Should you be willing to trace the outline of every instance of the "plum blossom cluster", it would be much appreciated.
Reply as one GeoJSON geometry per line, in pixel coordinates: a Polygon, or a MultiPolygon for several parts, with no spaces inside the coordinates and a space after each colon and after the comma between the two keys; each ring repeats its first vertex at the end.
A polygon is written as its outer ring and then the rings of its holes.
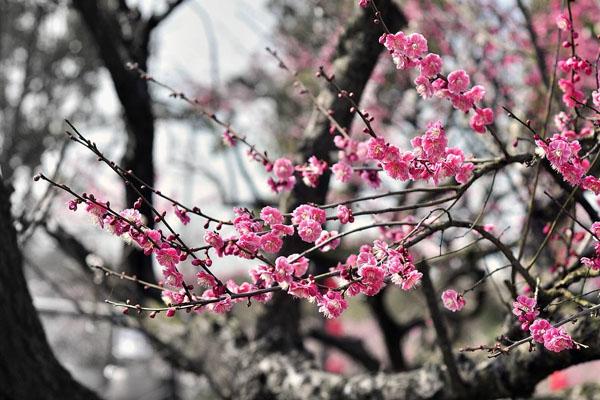
{"type": "Polygon", "coordinates": [[[537,317],[539,315],[539,311],[537,308],[537,302],[536,298],[523,295],[519,295],[513,303],[513,313],[518,319],[521,324],[521,328],[524,330],[528,330],[529,327],[537,317]]]}
{"type": "Polygon", "coordinates": [[[593,71],[592,63],[580,57],[575,51],[578,45],[579,33],[574,29],[573,22],[568,15],[562,14],[557,17],[556,21],[558,28],[571,36],[572,40],[565,40],[562,45],[564,47],[572,50],[571,56],[565,59],[558,60],[558,68],[569,78],[563,78],[558,81],[558,85],[563,93],[562,100],[567,107],[572,108],[580,106],[585,100],[585,95],[581,87],[582,80],[581,75],[591,75],[593,71]]]}
{"type": "MultiPolygon", "coordinates": [[[[183,288],[183,275],[178,271],[177,266],[180,262],[186,259],[186,255],[182,253],[180,248],[173,245],[174,236],[165,237],[161,230],[149,229],[144,226],[142,216],[139,210],[142,201],[137,201],[132,208],[125,209],[117,214],[110,212],[109,204],[96,200],[93,195],[89,195],[89,200],[85,201],[85,210],[93,219],[96,224],[118,237],[123,238],[126,242],[133,243],[143,250],[144,254],[148,256],[154,254],[158,263],[163,267],[162,272],[166,284],[179,288],[183,288]]],[[[70,210],[75,211],[80,200],[70,200],[68,206],[70,210]]],[[[188,216],[179,210],[180,217],[187,221],[188,216]]]]}
{"type": "Polygon", "coordinates": [[[597,239],[600,238],[600,222],[594,222],[591,227],[591,231],[593,232],[595,241],[594,248],[594,255],[591,257],[582,257],[581,260],[582,263],[591,269],[596,271],[600,270],[600,241],[597,239]]]}
{"type": "Polygon", "coordinates": [[[519,322],[521,322],[521,328],[525,331],[529,331],[535,341],[544,345],[544,347],[553,352],[559,352],[564,350],[573,348],[574,344],[573,340],[563,328],[556,328],[550,324],[547,320],[539,318],[539,311],[537,308],[537,299],[523,295],[519,295],[513,303],[513,314],[518,317],[519,322]]]}
{"type": "Polygon", "coordinates": [[[470,126],[476,133],[485,133],[487,125],[493,124],[494,118],[493,110],[489,108],[480,108],[475,105],[485,97],[485,88],[480,85],[471,86],[471,80],[469,74],[461,69],[450,72],[446,78],[441,74],[443,63],[442,58],[437,54],[428,52],[428,44],[426,38],[419,33],[406,34],[400,31],[394,34],[383,34],[380,39],[380,43],[384,45],[390,54],[396,67],[401,70],[412,69],[418,70],[419,74],[414,83],[419,94],[424,98],[436,97],[448,99],[455,108],[468,114],[472,109],[475,111],[470,120],[470,126]]]}
{"type": "Polygon", "coordinates": [[[350,255],[344,263],[340,263],[336,268],[340,273],[342,280],[342,286],[346,287],[346,293],[352,296],[362,293],[368,296],[373,296],[380,292],[387,280],[397,285],[403,290],[407,291],[413,289],[419,284],[423,274],[418,271],[409,252],[403,247],[391,248],[385,241],[375,240],[372,245],[365,245],[361,246],[359,253],[350,255]]]}
{"type": "Polygon", "coordinates": [[[581,146],[578,140],[571,140],[564,134],[556,134],[547,140],[536,136],[535,144],[538,146],[536,152],[549,161],[553,169],[560,173],[564,180],[574,186],[580,186],[584,189],[592,191],[597,195],[600,194],[600,179],[591,175],[585,176],[590,166],[590,162],[579,155],[581,146]]]}
{"type": "MultiPolygon", "coordinates": [[[[446,177],[454,177],[458,183],[466,183],[474,171],[474,164],[465,161],[465,156],[462,150],[456,147],[448,147],[448,138],[440,121],[429,123],[424,134],[411,139],[412,150],[404,151],[380,137],[371,138],[366,142],[359,142],[339,136],[335,137],[335,142],[339,149],[340,160],[331,167],[336,179],[342,182],[348,182],[354,174],[353,163],[359,163],[376,162],[378,167],[384,170],[387,175],[393,179],[402,181],[413,180],[430,180],[437,184],[446,177]]],[[[375,188],[379,186],[381,182],[376,170],[367,169],[361,171],[361,177],[366,183],[375,188]]]]}
{"type": "Polygon", "coordinates": [[[269,178],[268,183],[273,192],[279,193],[292,190],[297,181],[294,174],[296,170],[301,174],[303,183],[309,187],[317,187],[319,179],[328,168],[327,162],[320,160],[315,156],[311,156],[306,163],[302,165],[294,166],[293,162],[287,158],[279,158],[272,164],[266,164],[267,171],[273,173],[274,177],[269,178]]]}
{"type": "Polygon", "coordinates": [[[413,138],[411,142],[413,147],[412,151],[402,151],[397,147],[387,143],[381,138],[373,138],[368,141],[368,157],[379,162],[387,175],[394,179],[403,181],[410,180],[431,180],[436,184],[441,180],[447,177],[454,176],[459,183],[466,183],[474,168],[473,164],[465,161],[464,153],[457,147],[447,147],[448,142],[443,125],[439,121],[429,124],[424,135],[413,138]]]}
{"type": "Polygon", "coordinates": [[[560,352],[564,350],[573,349],[575,345],[571,337],[563,327],[554,327],[549,321],[540,318],[535,320],[530,326],[529,329],[533,339],[537,342],[543,344],[545,348],[553,352],[560,352]]]}

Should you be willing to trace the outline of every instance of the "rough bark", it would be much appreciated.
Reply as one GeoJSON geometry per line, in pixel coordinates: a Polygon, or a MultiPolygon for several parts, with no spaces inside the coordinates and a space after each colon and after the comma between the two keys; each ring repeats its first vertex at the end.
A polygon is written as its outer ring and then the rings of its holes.
{"type": "Polygon", "coordinates": [[[44,331],[33,304],[22,269],[22,257],[17,245],[16,235],[12,222],[8,192],[4,183],[0,179],[0,262],[0,313],[2,317],[2,337],[0,344],[0,398],[20,400],[35,399],[75,399],[90,400],[98,398],[95,394],[78,383],[60,364],[56,359],[47,341],[44,331]]]}
{"type": "Polygon", "coordinates": [[[181,348],[188,360],[199,360],[194,366],[196,372],[203,372],[221,397],[239,400],[278,399],[293,400],[315,399],[339,400],[434,400],[526,398],[531,396],[537,384],[553,372],[579,363],[600,359],[600,319],[588,316],[569,328],[576,340],[590,347],[583,349],[552,353],[538,346],[531,352],[526,344],[508,354],[477,363],[465,356],[458,357],[459,370],[465,385],[465,393],[459,397],[450,390],[445,369],[442,363],[428,365],[411,371],[398,373],[366,373],[345,377],[323,371],[306,352],[299,350],[275,352],[265,338],[249,338],[232,321],[199,319],[191,330],[196,346],[181,348]]]}

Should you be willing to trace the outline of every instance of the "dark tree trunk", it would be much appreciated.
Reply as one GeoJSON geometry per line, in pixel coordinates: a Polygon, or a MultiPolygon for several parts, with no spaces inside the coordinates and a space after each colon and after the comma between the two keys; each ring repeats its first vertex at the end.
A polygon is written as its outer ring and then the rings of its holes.
{"type": "Polygon", "coordinates": [[[0,398],[5,399],[25,400],[30,399],[40,400],[47,399],[79,399],[92,400],[98,398],[95,394],[78,383],[57,361],[48,343],[36,310],[33,305],[22,269],[22,257],[17,245],[16,235],[12,222],[8,192],[4,184],[0,179],[0,253],[0,312],[2,336],[0,340],[0,398]]]}
{"type": "MultiPolygon", "coordinates": [[[[111,75],[115,90],[123,109],[125,124],[127,128],[127,138],[126,151],[121,164],[127,170],[131,170],[148,185],[154,186],[153,148],[155,129],[155,118],[152,108],[152,102],[147,81],[141,79],[135,71],[131,71],[125,66],[129,62],[134,62],[146,71],[149,52],[150,25],[138,18],[133,18],[120,9],[110,9],[104,1],[75,0],[73,4],[79,12],[97,46],[100,58],[111,75]],[[120,25],[127,21],[132,32],[130,38],[126,38],[120,25]]],[[[126,273],[136,276],[145,281],[155,282],[156,278],[152,268],[152,260],[134,247],[125,247],[126,273]]],[[[139,198],[139,193],[130,186],[126,185],[126,202],[129,207],[139,198]]],[[[147,218],[149,228],[153,226],[153,214],[150,206],[144,203],[139,211],[147,218]]],[[[136,301],[140,301],[146,296],[159,295],[154,291],[143,291],[142,286],[137,286],[136,301]]],[[[138,185],[137,190],[152,203],[153,192],[146,188],[142,189],[138,185]]],[[[128,12],[134,14],[133,9],[128,12]]]]}

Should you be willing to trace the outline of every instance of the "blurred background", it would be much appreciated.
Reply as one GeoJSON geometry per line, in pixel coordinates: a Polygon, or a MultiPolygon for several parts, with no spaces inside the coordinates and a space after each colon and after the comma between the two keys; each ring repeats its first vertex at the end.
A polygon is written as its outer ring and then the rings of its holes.
{"type": "MultiPolygon", "coordinates": [[[[111,279],[89,265],[106,265],[155,281],[160,268],[124,247],[121,241],[93,225],[84,213],[71,213],[65,205],[69,198],[40,184],[33,185],[31,177],[39,170],[79,192],[93,193],[117,208],[130,206],[135,197],[111,171],[97,162],[91,153],[67,140],[65,118],[99,146],[106,156],[137,172],[164,193],[227,220],[234,206],[256,209],[268,204],[277,206],[280,199],[269,191],[263,167],[248,160],[243,149],[225,147],[221,140],[222,129],[212,125],[186,103],[170,96],[170,91],[144,81],[125,67],[133,61],[157,80],[198,100],[203,108],[213,111],[272,155],[292,155],[314,117],[313,105],[293,86],[293,80],[264,49],[267,45],[276,50],[310,89],[319,94],[322,84],[314,75],[320,65],[330,68],[334,50],[348,20],[358,12],[357,1],[228,0],[144,1],[106,0],[94,2],[0,0],[0,166],[4,179],[11,183],[13,207],[30,290],[57,358],[80,381],[107,399],[217,399],[204,377],[172,366],[165,348],[157,349],[152,332],[130,326],[121,312],[105,304],[103,300],[141,299],[146,302],[161,301],[127,283],[105,284],[111,279]]],[[[476,82],[492,88],[487,96],[491,104],[507,104],[527,115],[545,107],[534,95],[542,80],[534,60],[523,52],[527,20],[512,1],[409,1],[398,2],[409,19],[409,30],[418,30],[430,39],[430,47],[447,56],[449,67],[460,65],[472,73],[476,82]]],[[[426,304],[418,292],[404,293],[392,289],[372,298],[355,299],[342,319],[325,322],[309,304],[304,308],[302,326],[306,344],[327,371],[350,375],[360,371],[409,370],[438,357],[433,349],[434,336],[423,312],[426,304]]],[[[409,75],[398,73],[384,53],[361,102],[375,117],[378,131],[393,135],[395,143],[406,146],[432,116],[444,115],[452,143],[481,156],[490,153],[489,143],[474,135],[461,135],[468,130],[468,119],[445,104],[427,104],[417,95],[409,75]]],[[[449,315],[456,346],[488,343],[501,330],[505,301],[491,290],[480,290],[462,315],[449,315]]],[[[437,277],[441,288],[449,285],[467,287],[504,261],[482,248],[472,258],[453,259],[444,267],[451,272],[437,277]],[[466,268],[471,261],[478,263],[480,269],[466,268]]],[[[509,243],[526,204],[498,194],[487,216],[509,243]]],[[[551,63],[551,48],[556,41],[542,17],[560,8],[560,2],[533,1],[529,5],[533,22],[551,63]]],[[[540,385],[540,393],[549,393],[595,378],[599,367],[557,373],[540,385]]],[[[218,260],[215,269],[223,279],[237,279],[250,265],[231,258],[218,260]]],[[[351,238],[339,250],[323,255],[323,264],[334,265],[375,233],[351,238]]],[[[160,321],[160,330],[184,335],[194,318],[213,318],[202,315],[160,321]]],[[[345,186],[334,184],[328,199],[334,201],[371,192],[352,183],[345,186]]],[[[201,224],[173,223],[188,241],[201,243],[204,230],[201,224]]],[[[477,213],[492,177],[463,205],[465,214],[477,213]]],[[[251,321],[259,305],[247,308],[240,304],[232,314],[243,326],[251,321]]],[[[520,182],[518,173],[494,177],[501,192],[520,182]]],[[[576,7],[580,16],[598,11],[598,2],[581,0],[576,7]]],[[[498,118],[507,141],[516,136],[515,128],[505,117],[498,118]]],[[[172,205],[155,197],[156,208],[171,212],[172,205]]],[[[438,252],[438,243],[419,249],[422,254],[438,252]]],[[[395,182],[384,181],[384,188],[398,188],[395,182]]],[[[543,222],[531,229],[541,235],[543,222]]]]}

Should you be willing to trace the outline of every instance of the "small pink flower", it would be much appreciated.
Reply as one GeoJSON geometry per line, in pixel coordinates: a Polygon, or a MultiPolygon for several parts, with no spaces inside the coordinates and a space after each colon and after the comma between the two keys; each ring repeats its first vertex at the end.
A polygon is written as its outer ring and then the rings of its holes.
{"type": "Polygon", "coordinates": [[[536,307],[537,307],[537,302],[535,298],[528,297],[523,295],[519,295],[513,303],[513,314],[518,317],[518,318],[521,323],[521,328],[524,330],[528,330],[530,325],[536,319],[539,314],[539,312],[536,307]]]}
{"type": "Polygon", "coordinates": [[[95,222],[102,228],[104,228],[104,223],[103,218],[106,213],[108,213],[108,203],[103,203],[97,200],[93,203],[91,200],[86,202],[86,210],[92,217],[95,222]]]}
{"type": "Polygon", "coordinates": [[[223,299],[219,301],[212,303],[208,304],[206,307],[210,310],[218,314],[222,314],[227,312],[231,310],[233,306],[233,303],[230,295],[225,295],[223,299]]]}
{"type": "Polygon", "coordinates": [[[560,15],[556,17],[556,24],[560,30],[566,31],[566,30],[571,28],[571,23],[569,19],[566,15],[562,14],[560,14],[560,15]]]}
{"type": "Polygon", "coordinates": [[[465,163],[460,166],[458,173],[455,176],[456,181],[461,184],[463,184],[467,183],[472,174],[472,172],[474,169],[474,164],[470,163],[465,163]]]}
{"type": "Polygon", "coordinates": [[[290,283],[292,280],[292,276],[294,272],[294,267],[289,261],[286,257],[281,256],[276,259],[275,263],[275,267],[273,277],[276,282],[280,283],[290,283]]]}
{"type": "Polygon", "coordinates": [[[587,175],[583,180],[581,185],[583,189],[589,190],[593,192],[596,196],[600,194],[600,179],[590,175],[587,175]]]}
{"type": "Polygon", "coordinates": [[[575,346],[570,335],[562,328],[550,328],[546,330],[543,336],[544,344],[545,348],[553,352],[560,352],[564,350],[571,349],[575,346]]]}
{"type": "Polygon", "coordinates": [[[289,283],[288,293],[294,297],[306,299],[310,302],[314,302],[319,293],[318,287],[312,279],[308,278],[300,281],[293,281],[289,283]]]}
{"type": "Polygon", "coordinates": [[[459,311],[463,309],[466,303],[464,297],[453,289],[448,289],[442,293],[441,297],[445,308],[453,312],[459,311]]]}
{"type": "Polygon", "coordinates": [[[420,68],[421,72],[425,77],[430,78],[437,76],[440,72],[442,68],[442,60],[440,56],[433,53],[429,53],[421,60],[420,64],[420,68]]]}
{"type": "Polygon", "coordinates": [[[354,222],[354,217],[351,209],[347,207],[344,205],[338,205],[337,210],[337,217],[341,224],[345,224],[349,223],[354,222]]]}
{"type": "Polygon", "coordinates": [[[273,254],[279,252],[283,244],[282,239],[276,234],[272,232],[268,232],[270,233],[265,234],[260,237],[260,246],[262,250],[268,253],[272,253],[273,254]]]}
{"type": "Polygon", "coordinates": [[[529,328],[529,330],[534,340],[539,343],[544,343],[543,337],[547,330],[553,328],[551,324],[547,320],[543,319],[536,319],[529,328]]]}
{"type": "Polygon", "coordinates": [[[319,307],[319,311],[327,318],[332,319],[339,317],[348,306],[347,302],[339,291],[329,290],[324,296],[320,297],[317,301],[319,307]]]}
{"type": "Polygon", "coordinates": [[[457,70],[450,73],[447,78],[448,82],[448,90],[453,94],[460,94],[468,88],[470,84],[470,79],[468,74],[463,70],[457,70]]]}
{"type": "Polygon", "coordinates": [[[400,285],[402,290],[407,291],[414,289],[420,282],[423,275],[422,273],[415,269],[412,269],[395,276],[400,276],[400,280],[396,279],[394,280],[394,275],[391,280],[396,284],[400,285]]]}
{"type": "Polygon", "coordinates": [[[384,139],[380,137],[375,138],[371,138],[368,142],[368,157],[374,160],[383,160],[386,155],[387,151],[387,145],[384,139]]]}
{"type": "Polygon", "coordinates": [[[367,8],[370,0],[359,0],[359,3],[358,3],[361,8],[367,8]]]}
{"type": "Polygon", "coordinates": [[[426,99],[432,97],[435,92],[434,88],[429,79],[429,78],[424,75],[420,75],[415,79],[414,83],[416,87],[417,92],[421,97],[426,99]]]}
{"type": "Polygon", "coordinates": [[[276,208],[267,206],[261,210],[260,217],[265,223],[269,225],[282,224],[283,220],[283,216],[280,211],[276,208]]]}
{"type": "Polygon", "coordinates": [[[294,228],[292,225],[276,224],[275,224],[271,226],[271,228],[273,233],[281,237],[285,236],[289,236],[294,234],[294,228]]]}
{"type": "Polygon", "coordinates": [[[242,250],[239,255],[245,258],[252,258],[256,253],[261,246],[261,237],[255,233],[251,232],[244,234],[240,236],[237,242],[237,246],[242,250]]]}
{"type": "Polygon", "coordinates": [[[307,272],[309,265],[309,261],[306,257],[302,256],[303,257],[297,258],[299,254],[291,254],[291,255],[287,257],[294,269],[294,275],[297,277],[301,277],[307,272]],[[296,261],[291,262],[291,260],[295,260],[296,261]]]}
{"type": "Polygon", "coordinates": [[[273,165],[273,173],[280,179],[284,180],[292,176],[294,172],[294,168],[293,164],[290,159],[284,158],[280,158],[275,161],[273,165]]]}
{"type": "Polygon", "coordinates": [[[162,266],[169,268],[175,268],[180,261],[180,251],[166,244],[163,244],[163,247],[160,248],[156,254],[156,258],[158,263],[162,266]]]}
{"type": "Polygon", "coordinates": [[[592,92],[592,99],[593,103],[596,108],[600,109],[600,90],[596,90],[592,92]]]}
{"type": "Polygon", "coordinates": [[[304,220],[299,224],[298,229],[298,233],[301,239],[306,242],[311,243],[315,242],[319,237],[322,231],[321,224],[314,220],[310,219],[308,220],[304,220]]]}
{"type": "Polygon", "coordinates": [[[221,257],[223,253],[224,243],[224,241],[218,233],[209,231],[206,231],[204,235],[204,240],[205,242],[216,250],[219,257],[221,257]]]}
{"type": "Polygon", "coordinates": [[[351,166],[343,161],[334,164],[331,169],[336,179],[343,183],[348,182],[352,176],[353,170],[351,166]]]}
{"type": "Polygon", "coordinates": [[[323,245],[319,250],[323,252],[327,252],[333,250],[339,246],[341,239],[339,238],[329,241],[329,239],[338,235],[338,231],[327,231],[323,230],[316,241],[314,245],[320,245],[328,241],[327,244],[323,245]]]}
{"type": "Polygon", "coordinates": [[[482,109],[478,107],[475,112],[470,121],[470,127],[476,132],[481,133],[485,133],[485,126],[492,124],[494,120],[494,116],[493,112],[491,108],[486,108],[482,109]]]}
{"type": "Polygon", "coordinates": [[[321,209],[307,204],[304,204],[297,207],[292,213],[292,224],[299,224],[305,220],[314,220],[323,225],[326,221],[326,215],[325,211],[321,209]]]}
{"type": "Polygon", "coordinates": [[[187,212],[187,210],[181,209],[176,206],[174,208],[174,212],[183,225],[187,225],[191,220],[187,212]]]}
{"type": "Polygon", "coordinates": [[[413,58],[420,57],[423,53],[427,52],[428,48],[427,41],[424,36],[419,33],[413,33],[406,37],[405,48],[405,52],[406,56],[413,58]]]}
{"type": "Polygon", "coordinates": [[[178,271],[176,269],[174,265],[169,265],[168,267],[164,268],[163,268],[162,272],[165,279],[165,282],[170,285],[177,287],[182,287],[183,283],[183,275],[178,271]]]}
{"type": "Polygon", "coordinates": [[[318,183],[319,178],[327,169],[327,162],[320,160],[315,156],[311,156],[306,164],[295,168],[302,173],[303,182],[307,186],[312,187],[316,187],[318,183]]]}
{"type": "Polygon", "coordinates": [[[361,283],[363,286],[361,291],[368,296],[373,296],[380,292],[380,291],[384,285],[384,281],[385,273],[384,269],[380,267],[375,265],[371,265],[367,264],[359,268],[358,273],[361,277],[361,283]]]}
{"type": "Polygon", "coordinates": [[[196,274],[198,285],[206,287],[212,287],[216,286],[217,282],[213,276],[204,271],[200,271],[196,274]]]}

